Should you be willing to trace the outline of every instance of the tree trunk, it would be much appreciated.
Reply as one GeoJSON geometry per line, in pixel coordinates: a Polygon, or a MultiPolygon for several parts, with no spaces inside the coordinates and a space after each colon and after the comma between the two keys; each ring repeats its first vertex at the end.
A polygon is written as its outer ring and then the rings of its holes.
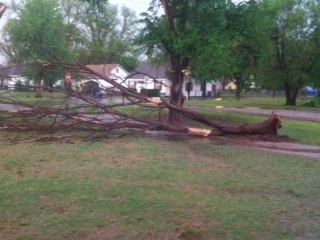
{"type": "Polygon", "coordinates": [[[38,98],[42,98],[42,81],[41,79],[38,83],[38,88],[37,86],[36,90],[37,91],[35,97],[38,98]]]}
{"type": "Polygon", "coordinates": [[[236,85],[236,89],[235,96],[237,100],[239,100],[241,96],[242,88],[243,87],[242,84],[243,86],[242,82],[242,78],[241,76],[237,76],[236,79],[235,83],[236,85]]]}
{"type": "Polygon", "coordinates": [[[207,85],[206,82],[202,82],[201,85],[202,94],[202,98],[206,98],[206,97],[207,87],[206,89],[207,85]]]}
{"type": "Polygon", "coordinates": [[[230,82],[230,79],[229,79],[225,77],[224,76],[222,83],[222,90],[224,93],[226,89],[226,85],[230,82]]]}
{"type": "Polygon", "coordinates": [[[187,117],[196,121],[197,122],[205,124],[210,127],[215,128],[212,130],[208,129],[190,128],[179,125],[165,124],[160,124],[156,126],[153,130],[164,130],[176,132],[180,132],[189,133],[194,135],[209,136],[215,136],[232,134],[241,135],[247,134],[270,135],[277,135],[279,130],[282,126],[281,120],[279,116],[273,112],[270,116],[269,119],[263,122],[254,124],[245,124],[237,126],[232,126],[213,120],[207,118],[198,113],[186,108],[182,108],[175,105],[166,104],[169,109],[173,108],[174,109],[187,117]]]}
{"type": "Polygon", "coordinates": [[[245,124],[238,126],[225,126],[216,130],[212,130],[210,134],[212,136],[216,135],[235,134],[249,134],[270,135],[277,135],[279,130],[282,126],[281,120],[278,115],[273,112],[270,116],[269,119],[261,123],[253,124],[245,124]]]}
{"type": "MultiPolygon", "coordinates": [[[[180,107],[183,105],[184,101],[184,97],[182,93],[183,86],[184,82],[184,76],[182,70],[186,69],[188,67],[189,63],[189,59],[183,59],[181,62],[180,57],[175,55],[176,56],[171,56],[171,64],[172,72],[171,79],[172,85],[170,91],[170,104],[176,105],[180,107]]],[[[173,124],[177,124],[181,122],[181,114],[172,109],[169,109],[168,120],[169,123],[173,124]]]]}
{"type": "Polygon", "coordinates": [[[284,85],[286,100],[286,105],[291,106],[296,106],[296,101],[299,91],[299,87],[297,87],[291,88],[289,83],[287,82],[285,82],[284,85]]]}

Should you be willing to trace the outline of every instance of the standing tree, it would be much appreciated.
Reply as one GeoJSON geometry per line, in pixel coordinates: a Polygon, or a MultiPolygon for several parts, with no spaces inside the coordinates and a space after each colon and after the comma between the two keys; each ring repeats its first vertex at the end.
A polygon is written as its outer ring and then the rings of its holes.
{"type": "MultiPolygon", "coordinates": [[[[170,79],[172,83],[170,91],[170,103],[181,106],[183,102],[182,89],[184,82],[184,76],[183,71],[191,67],[192,72],[192,61],[196,56],[198,49],[202,48],[207,42],[207,36],[206,31],[211,31],[210,29],[213,25],[216,27],[222,24],[223,19],[220,14],[216,14],[219,6],[225,6],[225,1],[221,0],[198,1],[182,0],[153,0],[150,9],[151,14],[143,13],[145,27],[140,36],[140,43],[144,45],[149,50],[160,49],[164,49],[170,60],[170,79]],[[161,5],[164,10],[164,15],[160,17],[157,13],[161,5]],[[212,25],[207,24],[208,19],[214,24],[212,25]],[[207,26],[207,29],[202,29],[201,26],[207,26]]],[[[174,123],[180,121],[180,114],[170,108],[168,121],[174,123]]]]}
{"type": "MultiPolygon", "coordinates": [[[[318,0],[316,1],[311,1],[308,3],[310,11],[310,29],[312,29],[312,33],[310,36],[310,40],[315,47],[314,52],[313,50],[314,60],[310,72],[311,77],[312,76],[311,80],[312,80],[310,84],[314,87],[318,89],[320,89],[320,77],[319,79],[320,73],[320,1],[318,0]]],[[[318,96],[320,96],[319,93],[318,96]]]]}
{"type": "Polygon", "coordinates": [[[269,33],[269,39],[261,49],[261,53],[264,57],[261,65],[262,73],[266,76],[270,76],[270,72],[282,84],[285,91],[286,99],[286,105],[296,105],[296,101],[299,91],[304,86],[311,83],[318,78],[316,68],[320,56],[319,51],[320,47],[319,34],[319,1],[295,0],[275,0],[273,1],[264,1],[262,6],[266,15],[269,15],[271,21],[269,33]]]}
{"type": "Polygon", "coordinates": [[[132,43],[138,31],[137,19],[135,13],[131,10],[125,7],[121,8],[120,13],[118,11],[117,6],[112,5],[107,2],[101,1],[90,1],[72,0],[72,5],[69,0],[61,0],[61,4],[64,6],[63,10],[63,14],[68,21],[66,23],[68,26],[68,41],[77,53],[79,62],[86,64],[119,63],[127,69],[132,71],[137,65],[137,56],[140,55],[138,50],[132,43]]]}
{"type": "MultiPolygon", "coordinates": [[[[71,55],[66,46],[65,37],[65,29],[62,23],[62,18],[59,12],[59,6],[54,1],[46,0],[28,0],[23,7],[21,5],[21,11],[18,18],[12,20],[8,23],[7,28],[9,40],[16,52],[14,61],[19,63],[28,62],[34,62],[38,60],[45,61],[65,61],[67,62],[71,60],[71,55]]],[[[28,66],[26,71],[29,78],[33,80],[38,85],[36,97],[42,97],[41,87],[42,83],[51,86],[58,79],[62,77],[61,75],[57,74],[54,68],[37,64],[28,66]]]]}
{"type": "MultiPolygon", "coordinates": [[[[252,81],[256,81],[257,75],[257,69],[259,57],[259,50],[264,43],[264,40],[268,37],[265,24],[266,20],[261,8],[260,3],[254,0],[246,1],[238,4],[231,2],[227,5],[217,5],[217,10],[215,15],[219,12],[222,24],[217,25],[209,20],[203,21],[202,28],[205,29],[201,32],[206,32],[206,41],[201,41],[205,44],[198,49],[196,56],[192,59],[194,71],[199,75],[212,75],[220,79],[234,79],[237,86],[236,92],[236,96],[239,100],[242,91],[250,86],[252,81]]],[[[208,16],[210,13],[204,15],[208,16]]]]}

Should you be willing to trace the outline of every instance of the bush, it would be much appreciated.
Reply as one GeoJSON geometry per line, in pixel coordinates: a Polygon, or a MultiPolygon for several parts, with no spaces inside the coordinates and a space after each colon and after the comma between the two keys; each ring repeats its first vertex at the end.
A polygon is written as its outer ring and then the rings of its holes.
{"type": "Polygon", "coordinates": [[[316,107],[316,101],[315,100],[311,100],[311,101],[304,103],[303,106],[314,107],[316,107]]]}
{"type": "Polygon", "coordinates": [[[27,88],[19,79],[14,85],[14,91],[18,92],[22,92],[27,90],[27,88]]]}

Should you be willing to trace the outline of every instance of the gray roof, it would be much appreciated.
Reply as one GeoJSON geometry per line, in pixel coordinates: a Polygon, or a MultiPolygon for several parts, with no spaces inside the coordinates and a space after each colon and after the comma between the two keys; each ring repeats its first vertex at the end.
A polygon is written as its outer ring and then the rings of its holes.
{"type": "Polygon", "coordinates": [[[0,65],[0,76],[4,77],[13,76],[21,76],[23,75],[26,68],[26,64],[16,64],[12,65],[4,66],[6,65],[0,65]]]}
{"type": "Polygon", "coordinates": [[[130,76],[129,78],[132,79],[144,79],[145,75],[145,74],[153,78],[158,79],[163,79],[168,78],[168,70],[171,68],[167,66],[169,65],[163,64],[155,64],[141,63],[130,76]]]}

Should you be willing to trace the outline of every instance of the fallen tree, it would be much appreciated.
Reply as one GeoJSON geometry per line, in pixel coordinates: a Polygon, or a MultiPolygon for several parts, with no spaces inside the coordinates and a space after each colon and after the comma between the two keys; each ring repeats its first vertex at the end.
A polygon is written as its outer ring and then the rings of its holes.
{"type": "Polygon", "coordinates": [[[281,129],[281,120],[277,114],[272,113],[266,121],[260,123],[237,125],[239,126],[228,125],[222,122],[210,119],[188,108],[173,104],[163,99],[156,100],[134,91],[111,79],[82,65],[71,65],[63,63],[54,62],[38,63],[39,64],[58,64],[64,67],[67,72],[71,72],[76,75],[85,76],[91,79],[102,79],[114,87],[108,89],[108,94],[114,97],[123,98],[122,102],[113,103],[110,101],[107,103],[100,102],[92,97],[77,91],[71,91],[61,92],[45,86],[40,86],[45,90],[52,92],[59,92],[64,94],[60,104],[55,106],[49,106],[28,104],[11,96],[9,91],[2,94],[0,98],[1,108],[0,129],[27,131],[50,132],[80,130],[88,132],[91,134],[99,133],[110,134],[120,130],[123,132],[167,131],[173,133],[184,133],[188,134],[208,137],[231,134],[244,135],[248,134],[271,135],[277,135],[279,127],[281,129]],[[165,109],[177,112],[193,122],[206,125],[209,128],[196,128],[191,124],[187,124],[184,122],[177,122],[173,123],[166,118],[163,113],[165,109]],[[146,107],[152,114],[147,117],[145,114],[141,114],[146,107]],[[123,105],[127,108],[131,106],[130,111],[122,109],[123,105]]]}

